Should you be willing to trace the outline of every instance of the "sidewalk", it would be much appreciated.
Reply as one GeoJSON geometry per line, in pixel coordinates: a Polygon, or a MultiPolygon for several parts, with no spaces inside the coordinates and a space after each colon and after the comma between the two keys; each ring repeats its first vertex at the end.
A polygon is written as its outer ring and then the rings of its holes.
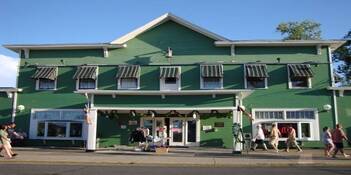
{"type": "MultiPolygon", "coordinates": [[[[102,149],[92,153],[87,153],[81,149],[51,149],[29,148],[15,148],[16,152],[20,154],[15,159],[7,160],[1,158],[0,163],[38,164],[64,164],[69,165],[73,164],[84,165],[97,165],[101,166],[108,165],[124,165],[147,166],[195,166],[218,167],[276,167],[299,166],[351,166],[351,159],[346,159],[341,156],[336,159],[328,158],[324,158],[323,154],[323,150],[319,149],[304,150],[304,152],[299,153],[294,150],[288,153],[284,152],[276,153],[272,151],[265,152],[260,150],[255,152],[251,152],[248,154],[244,153],[240,155],[235,155],[231,153],[232,149],[212,149],[208,148],[204,149],[175,148],[171,148],[169,153],[165,154],[158,154],[151,152],[137,152],[130,150],[102,149]]],[[[350,153],[350,149],[346,152],[350,153]]]]}

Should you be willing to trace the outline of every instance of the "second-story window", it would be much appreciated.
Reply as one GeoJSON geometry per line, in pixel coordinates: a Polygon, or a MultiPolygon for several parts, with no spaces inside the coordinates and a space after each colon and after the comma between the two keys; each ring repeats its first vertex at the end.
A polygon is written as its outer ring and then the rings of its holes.
{"type": "Polygon", "coordinates": [[[249,89],[263,88],[267,88],[267,78],[269,77],[267,71],[266,65],[262,64],[249,64],[245,65],[245,75],[246,73],[245,80],[245,87],[249,89]]]}
{"type": "Polygon", "coordinates": [[[302,88],[311,88],[311,78],[313,77],[313,73],[311,68],[309,64],[289,64],[288,67],[289,84],[289,88],[293,88],[297,89],[302,88]]]}
{"type": "Polygon", "coordinates": [[[116,77],[117,79],[117,85],[118,89],[133,90],[139,89],[140,77],[140,66],[136,65],[122,65],[118,66],[118,69],[116,77]]]}
{"type": "Polygon", "coordinates": [[[160,90],[180,90],[181,88],[180,71],[180,67],[168,66],[170,67],[160,67],[160,90]]]}
{"type": "Polygon", "coordinates": [[[34,79],[36,79],[36,90],[54,90],[56,89],[57,77],[57,67],[38,67],[35,73],[32,77],[34,79]]]}
{"type": "Polygon", "coordinates": [[[223,87],[223,65],[219,64],[208,64],[206,65],[202,65],[200,66],[201,76],[201,80],[200,85],[201,89],[222,89],[223,87]]]}
{"type": "Polygon", "coordinates": [[[76,89],[97,89],[97,67],[95,66],[82,66],[78,67],[76,72],[73,78],[76,79],[77,82],[76,89]]]}

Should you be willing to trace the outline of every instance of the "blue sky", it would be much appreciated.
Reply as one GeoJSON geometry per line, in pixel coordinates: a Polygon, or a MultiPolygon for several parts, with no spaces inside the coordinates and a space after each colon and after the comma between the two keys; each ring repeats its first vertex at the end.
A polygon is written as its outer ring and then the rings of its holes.
{"type": "MultiPolygon", "coordinates": [[[[247,0],[243,1],[233,0],[122,0],[17,0],[0,0],[0,44],[67,43],[81,43],[108,42],[130,31],[167,12],[171,12],[206,29],[230,39],[282,39],[281,35],[275,31],[275,27],[281,22],[292,21],[299,21],[307,19],[321,23],[322,35],[323,39],[341,39],[351,27],[350,9],[351,5],[351,0],[335,0],[331,1],[315,0],[247,0]]],[[[16,54],[0,46],[0,65],[6,65],[1,60],[15,61],[16,54]]],[[[10,75],[9,79],[0,77],[0,86],[14,86],[15,78],[14,73],[5,72],[10,75]]]]}

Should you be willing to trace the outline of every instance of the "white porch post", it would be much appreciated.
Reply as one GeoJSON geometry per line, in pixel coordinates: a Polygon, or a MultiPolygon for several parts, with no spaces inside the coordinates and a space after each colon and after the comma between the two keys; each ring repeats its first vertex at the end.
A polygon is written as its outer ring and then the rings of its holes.
{"type": "Polygon", "coordinates": [[[91,123],[87,124],[87,137],[86,152],[91,152],[96,150],[96,141],[97,123],[97,109],[91,109],[88,115],[89,115],[91,123]]]}
{"type": "MultiPolygon", "coordinates": [[[[242,129],[242,125],[241,112],[237,110],[237,107],[241,105],[240,102],[239,98],[236,95],[235,99],[235,103],[236,107],[233,111],[233,124],[237,123],[241,124],[240,125],[242,129]]],[[[235,137],[233,137],[233,153],[240,154],[242,152],[243,146],[241,142],[238,142],[238,140],[242,140],[243,139],[242,135],[239,134],[239,138],[237,141],[235,137]]]]}

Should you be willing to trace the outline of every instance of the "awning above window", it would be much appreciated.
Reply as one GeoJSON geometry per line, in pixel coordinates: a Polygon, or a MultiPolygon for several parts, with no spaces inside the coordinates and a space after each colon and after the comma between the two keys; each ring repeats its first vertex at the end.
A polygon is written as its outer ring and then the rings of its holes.
{"type": "Polygon", "coordinates": [[[247,77],[258,78],[265,78],[269,77],[267,70],[267,68],[265,64],[247,64],[246,67],[246,75],[247,77]]]}
{"type": "Polygon", "coordinates": [[[31,77],[34,79],[46,79],[55,80],[57,77],[57,67],[37,67],[37,69],[33,76],[31,77]]]}
{"type": "Polygon", "coordinates": [[[210,64],[208,65],[201,65],[201,76],[204,77],[223,77],[223,66],[220,64],[210,64]]]}
{"type": "Polygon", "coordinates": [[[95,80],[97,76],[96,73],[97,75],[97,67],[95,66],[82,66],[78,67],[76,72],[73,77],[73,79],[93,79],[95,80]]]}
{"type": "Polygon", "coordinates": [[[313,72],[309,64],[289,64],[288,67],[290,72],[290,76],[293,77],[313,77],[313,72]]]}
{"type": "Polygon", "coordinates": [[[124,65],[122,66],[118,66],[118,71],[116,77],[116,78],[120,79],[118,78],[138,78],[140,74],[140,66],[138,65],[124,65]]]}
{"type": "Polygon", "coordinates": [[[160,78],[179,78],[180,72],[179,73],[179,68],[177,67],[160,67],[160,78]]]}

